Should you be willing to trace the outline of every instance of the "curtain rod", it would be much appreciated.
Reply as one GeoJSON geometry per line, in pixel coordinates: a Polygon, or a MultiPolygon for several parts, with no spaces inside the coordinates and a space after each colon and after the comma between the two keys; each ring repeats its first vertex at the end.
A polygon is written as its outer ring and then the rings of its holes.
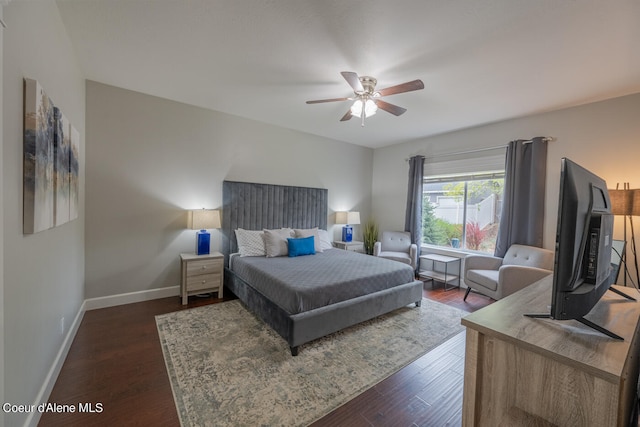
{"type": "MultiPolygon", "coordinates": [[[[429,156],[425,156],[425,160],[429,159],[433,159],[437,158],[454,156],[467,154],[471,154],[480,152],[489,151],[506,148],[508,147],[508,143],[504,145],[496,146],[463,151],[447,153],[437,155],[429,156]]],[[[543,137],[543,142],[552,142],[557,139],[554,137],[543,137]]],[[[532,143],[534,139],[531,139],[522,141],[526,144],[532,143]]],[[[408,157],[405,161],[409,161],[408,157]]]]}

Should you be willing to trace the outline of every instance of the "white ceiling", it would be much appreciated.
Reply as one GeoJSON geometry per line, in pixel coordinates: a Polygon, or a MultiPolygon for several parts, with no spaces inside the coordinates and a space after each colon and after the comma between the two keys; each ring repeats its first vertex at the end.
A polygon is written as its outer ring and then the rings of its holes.
{"type": "Polygon", "coordinates": [[[640,0],[274,0],[57,0],[60,12],[87,79],[359,145],[379,147],[467,127],[640,92],[640,0]],[[306,100],[352,96],[353,92],[339,72],[352,71],[377,78],[379,89],[419,78],[425,83],[425,90],[389,96],[385,100],[409,109],[399,118],[382,111],[367,120],[363,129],[357,117],[347,122],[338,121],[350,106],[346,102],[306,105],[306,100]]]}

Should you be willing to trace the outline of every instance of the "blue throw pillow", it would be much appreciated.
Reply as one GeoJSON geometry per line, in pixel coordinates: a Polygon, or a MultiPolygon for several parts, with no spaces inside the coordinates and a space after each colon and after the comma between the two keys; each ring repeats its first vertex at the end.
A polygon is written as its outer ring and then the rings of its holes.
{"type": "Polygon", "coordinates": [[[315,254],[314,236],[311,236],[303,238],[288,238],[288,257],[295,257],[305,255],[311,255],[315,254]]]}

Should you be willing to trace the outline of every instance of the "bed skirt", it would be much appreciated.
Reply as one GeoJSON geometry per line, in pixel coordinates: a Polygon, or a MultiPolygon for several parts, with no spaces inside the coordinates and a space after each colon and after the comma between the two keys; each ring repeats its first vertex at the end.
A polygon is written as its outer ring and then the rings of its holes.
{"type": "Polygon", "coordinates": [[[272,328],[287,341],[293,356],[297,355],[301,345],[348,327],[390,312],[413,303],[417,306],[421,304],[423,289],[423,282],[417,280],[388,289],[308,311],[292,315],[269,300],[262,294],[225,267],[225,286],[243,302],[248,308],[252,312],[272,328]]]}

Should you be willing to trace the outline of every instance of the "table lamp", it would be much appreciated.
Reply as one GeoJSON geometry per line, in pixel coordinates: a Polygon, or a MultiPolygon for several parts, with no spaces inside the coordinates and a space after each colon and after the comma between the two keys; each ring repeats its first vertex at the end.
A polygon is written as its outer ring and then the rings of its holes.
{"type": "Polygon", "coordinates": [[[211,236],[207,229],[221,228],[220,210],[201,209],[199,210],[193,210],[189,211],[188,222],[188,229],[199,230],[196,234],[196,254],[201,255],[210,254],[210,244],[211,236]]]}
{"type": "Polygon", "coordinates": [[[359,212],[336,212],[336,224],[345,224],[342,229],[342,241],[347,242],[351,242],[353,238],[353,227],[350,225],[355,225],[360,224],[360,217],[359,212]]]}

